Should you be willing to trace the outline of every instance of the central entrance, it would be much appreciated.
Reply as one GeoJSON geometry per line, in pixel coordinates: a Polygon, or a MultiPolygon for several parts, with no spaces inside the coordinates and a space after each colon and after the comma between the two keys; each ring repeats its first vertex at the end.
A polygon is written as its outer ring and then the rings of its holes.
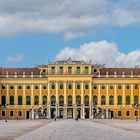
{"type": "Polygon", "coordinates": [[[68,108],[67,111],[67,118],[73,118],[73,109],[72,108],[68,108]]]}
{"type": "Polygon", "coordinates": [[[54,118],[54,115],[56,115],[55,108],[51,108],[51,118],[54,118]]]}
{"type": "Polygon", "coordinates": [[[89,108],[85,108],[85,118],[88,119],[89,117],[89,108]]]}
{"type": "Polygon", "coordinates": [[[81,110],[79,109],[77,109],[77,115],[79,119],[81,116],[81,110]]]}

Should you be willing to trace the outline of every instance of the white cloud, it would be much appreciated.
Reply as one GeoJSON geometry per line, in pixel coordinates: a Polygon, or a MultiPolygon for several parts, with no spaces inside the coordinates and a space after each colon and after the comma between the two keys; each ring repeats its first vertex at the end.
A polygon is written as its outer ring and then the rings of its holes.
{"type": "Polygon", "coordinates": [[[66,59],[69,57],[73,58],[72,59],[88,61],[92,60],[92,63],[95,64],[106,64],[106,67],[133,67],[137,65],[139,65],[140,67],[140,50],[135,50],[126,54],[122,52],[119,51],[116,43],[112,42],[109,42],[105,40],[97,42],[92,42],[85,44],[84,44],[77,48],[71,48],[67,47],[63,49],[57,54],[56,59],[60,60],[65,59],[66,59]]]}
{"type": "Polygon", "coordinates": [[[9,56],[7,57],[7,61],[10,62],[14,63],[19,62],[23,60],[24,56],[23,54],[14,54],[16,55],[9,56]]]}
{"type": "Polygon", "coordinates": [[[95,27],[104,25],[123,26],[133,25],[135,24],[140,25],[140,7],[139,0],[124,0],[113,2],[106,0],[87,0],[89,1],[81,0],[52,0],[54,1],[46,0],[21,0],[23,1],[15,0],[0,0],[0,37],[4,36],[11,35],[24,32],[35,32],[52,33],[56,33],[63,32],[66,39],[72,39],[83,35],[90,32],[88,31],[95,27]],[[84,33],[82,32],[84,28],[84,33]]]}

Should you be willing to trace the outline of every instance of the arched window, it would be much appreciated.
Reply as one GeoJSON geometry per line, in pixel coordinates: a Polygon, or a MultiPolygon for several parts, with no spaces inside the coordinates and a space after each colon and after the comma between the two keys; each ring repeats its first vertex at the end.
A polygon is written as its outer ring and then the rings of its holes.
{"type": "Polygon", "coordinates": [[[6,97],[4,95],[1,97],[2,105],[5,106],[6,102],[6,97]]]}
{"type": "Polygon", "coordinates": [[[79,89],[80,89],[80,83],[78,83],[80,82],[76,83],[76,88],[79,89]]]}
{"type": "Polygon", "coordinates": [[[30,95],[26,96],[26,105],[30,105],[30,96],[28,96],[30,95]]]}
{"type": "Polygon", "coordinates": [[[85,97],[85,106],[88,106],[89,104],[89,96],[87,94],[85,97]]]}
{"type": "Polygon", "coordinates": [[[60,83],[60,89],[63,89],[63,83],[60,83]]]}
{"type": "Polygon", "coordinates": [[[97,105],[98,101],[98,99],[96,95],[94,95],[93,98],[93,105],[97,105]]]}
{"type": "Polygon", "coordinates": [[[68,83],[68,89],[72,89],[72,83],[70,83],[72,82],[68,83]]]}
{"type": "Polygon", "coordinates": [[[70,94],[68,97],[68,105],[71,106],[72,104],[72,96],[70,94]]]}
{"type": "Polygon", "coordinates": [[[10,97],[10,105],[14,105],[14,96],[12,94],[10,97]]]}
{"type": "Polygon", "coordinates": [[[52,83],[52,89],[55,89],[55,83],[52,83]]]}
{"type": "Polygon", "coordinates": [[[105,105],[106,104],[106,100],[104,94],[101,98],[101,105],[105,105]]]}
{"type": "Polygon", "coordinates": [[[136,94],[134,97],[134,104],[138,104],[138,96],[136,94]]]}
{"type": "Polygon", "coordinates": [[[89,88],[88,83],[85,83],[85,89],[88,89],[89,88]]]}
{"type": "Polygon", "coordinates": [[[34,105],[38,105],[39,103],[39,97],[36,95],[34,98],[34,105]]]}
{"type": "Polygon", "coordinates": [[[126,105],[130,105],[130,96],[128,94],[126,97],[126,105]]]}
{"type": "Polygon", "coordinates": [[[52,95],[51,98],[51,105],[55,105],[56,103],[56,99],[54,95],[52,95]]]}
{"type": "Polygon", "coordinates": [[[118,97],[118,105],[122,105],[122,96],[120,94],[118,97]]]}
{"type": "Polygon", "coordinates": [[[114,97],[111,95],[109,98],[109,104],[112,105],[114,104],[114,97]]]}
{"type": "Polygon", "coordinates": [[[61,94],[59,97],[59,105],[62,105],[60,106],[64,105],[64,98],[61,94]]]}
{"type": "Polygon", "coordinates": [[[44,95],[42,98],[43,105],[47,104],[47,97],[44,95]]]}
{"type": "Polygon", "coordinates": [[[18,97],[18,105],[22,105],[22,96],[20,94],[18,97]]]}
{"type": "Polygon", "coordinates": [[[76,97],[76,103],[77,105],[81,105],[81,98],[78,94],[76,97]]]}

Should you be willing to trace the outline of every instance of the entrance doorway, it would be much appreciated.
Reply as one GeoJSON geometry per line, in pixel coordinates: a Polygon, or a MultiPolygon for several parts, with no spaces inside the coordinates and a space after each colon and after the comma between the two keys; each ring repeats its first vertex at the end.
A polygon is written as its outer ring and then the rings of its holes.
{"type": "Polygon", "coordinates": [[[60,108],[59,113],[60,118],[63,118],[63,109],[61,109],[60,108]]]}
{"type": "Polygon", "coordinates": [[[77,111],[78,118],[82,117],[81,116],[81,110],[79,108],[77,111]]]}
{"type": "Polygon", "coordinates": [[[67,109],[67,118],[73,118],[73,109],[67,109]]]}
{"type": "Polygon", "coordinates": [[[26,119],[29,119],[30,115],[30,111],[26,111],[26,119]]]}
{"type": "Polygon", "coordinates": [[[85,108],[85,117],[86,119],[89,118],[89,109],[87,108],[85,108]]]}
{"type": "Polygon", "coordinates": [[[111,111],[111,119],[114,118],[114,111],[111,111]]]}
{"type": "Polygon", "coordinates": [[[56,108],[51,108],[51,118],[54,118],[54,114],[56,114],[55,109],[56,108]]]}

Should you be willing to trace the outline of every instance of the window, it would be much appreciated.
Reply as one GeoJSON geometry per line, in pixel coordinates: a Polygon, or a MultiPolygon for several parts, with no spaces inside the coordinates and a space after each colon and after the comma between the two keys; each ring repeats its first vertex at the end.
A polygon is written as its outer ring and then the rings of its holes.
{"type": "Polygon", "coordinates": [[[134,104],[136,105],[137,104],[138,106],[138,96],[136,94],[134,97],[134,104]]]}
{"type": "Polygon", "coordinates": [[[22,89],[22,85],[19,84],[18,87],[18,89],[22,89]]]}
{"type": "Polygon", "coordinates": [[[52,96],[51,97],[51,105],[55,105],[56,103],[56,99],[54,95],[52,96]]]}
{"type": "Polygon", "coordinates": [[[130,111],[126,111],[126,116],[130,116],[130,111]]]}
{"type": "Polygon", "coordinates": [[[30,89],[30,85],[28,83],[26,86],[26,89],[30,89]]]}
{"type": "Polygon", "coordinates": [[[2,115],[4,118],[5,114],[5,111],[2,111],[2,115]]]}
{"type": "Polygon", "coordinates": [[[63,89],[63,83],[60,83],[60,89],[63,89]]]}
{"type": "Polygon", "coordinates": [[[53,75],[55,72],[55,67],[51,67],[51,71],[53,75]]]}
{"type": "Polygon", "coordinates": [[[77,67],[76,69],[76,73],[79,74],[80,74],[80,67],[77,67]]]}
{"type": "Polygon", "coordinates": [[[89,71],[87,66],[86,68],[85,66],[85,73],[88,74],[88,70],[89,71]]]}
{"type": "Polygon", "coordinates": [[[135,116],[138,116],[138,111],[135,111],[135,116]]]}
{"type": "Polygon", "coordinates": [[[118,89],[121,89],[122,88],[121,84],[118,84],[118,89]]]}
{"type": "Polygon", "coordinates": [[[68,67],[68,74],[72,74],[72,67],[68,67]]]}
{"type": "Polygon", "coordinates": [[[111,95],[109,98],[109,104],[112,105],[114,104],[114,97],[111,95]]]}
{"type": "Polygon", "coordinates": [[[18,97],[18,105],[22,105],[22,96],[20,94],[18,97]]]}
{"type": "Polygon", "coordinates": [[[34,87],[34,89],[38,89],[38,84],[35,84],[34,87]]]}
{"type": "Polygon", "coordinates": [[[5,106],[6,102],[6,96],[3,95],[1,98],[2,104],[2,106],[5,106]]]}
{"type": "Polygon", "coordinates": [[[93,87],[95,89],[97,89],[97,84],[95,83],[93,87]]]}
{"type": "Polygon", "coordinates": [[[128,94],[126,97],[126,105],[130,105],[130,96],[128,94]]]}
{"type": "Polygon", "coordinates": [[[97,105],[98,100],[96,99],[98,99],[96,95],[94,95],[93,98],[93,104],[96,105],[97,105]]]}
{"type": "Polygon", "coordinates": [[[68,105],[71,106],[72,106],[72,96],[70,94],[68,97],[68,105]]]}
{"type": "Polygon", "coordinates": [[[60,74],[63,74],[63,67],[60,67],[60,74]]]}
{"type": "Polygon", "coordinates": [[[6,89],[6,85],[4,84],[2,84],[2,89],[6,89]]]}
{"type": "Polygon", "coordinates": [[[64,98],[61,94],[59,97],[59,105],[62,106],[64,105],[64,98]]]}
{"type": "Polygon", "coordinates": [[[80,83],[76,83],[76,88],[79,89],[80,89],[80,83]]]}
{"type": "Polygon", "coordinates": [[[68,83],[68,89],[72,89],[72,83],[68,83]]]}
{"type": "Polygon", "coordinates": [[[14,89],[14,85],[12,84],[10,84],[10,89],[14,89]]]}
{"type": "Polygon", "coordinates": [[[102,86],[102,89],[105,89],[105,84],[100,85],[102,86]]]}
{"type": "Polygon", "coordinates": [[[89,96],[87,94],[85,97],[85,106],[88,106],[89,104],[89,96]]]}
{"type": "Polygon", "coordinates": [[[110,89],[113,89],[113,84],[110,84],[110,89]]]}
{"type": "Polygon", "coordinates": [[[80,106],[81,104],[81,98],[78,94],[76,97],[76,102],[77,106],[80,106]]]}
{"type": "Polygon", "coordinates": [[[55,89],[55,83],[52,83],[52,89],[55,89]]]}
{"type": "Polygon", "coordinates": [[[10,105],[14,105],[14,96],[12,94],[10,97],[10,105]]]}
{"type": "Polygon", "coordinates": [[[34,105],[38,105],[39,103],[39,97],[36,95],[34,98],[34,105]]]}
{"type": "Polygon", "coordinates": [[[42,89],[46,89],[46,84],[42,84],[42,89]]]}
{"type": "Polygon", "coordinates": [[[26,96],[26,105],[30,105],[30,96],[26,96]]]}
{"type": "Polygon", "coordinates": [[[128,83],[126,86],[126,89],[130,89],[130,85],[128,83]]]}
{"type": "Polygon", "coordinates": [[[134,84],[134,88],[137,89],[138,89],[138,84],[134,84]]]}
{"type": "Polygon", "coordinates": [[[14,111],[10,111],[10,116],[13,117],[14,115],[14,111]]]}
{"type": "Polygon", "coordinates": [[[122,116],[122,111],[118,111],[118,116],[122,116]]]}
{"type": "Polygon", "coordinates": [[[42,99],[43,101],[42,100],[43,104],[43,105],[47,104],[47,97],[44,95],[42,99]]]}
{"type": "Polygon", "coordinates": [[[118,97],[118,105],[122,105],[122,96],[120,94],[118,97]]]}
{"type": "Polygon", "coordinates": [[[88,89],[89,88],[88,83],[85,83],[85,89],[88,89]]]}
{"type": "Polygon", "coordinates": [[[18,116],[21,117],[22,115],[22,111],[18,111],[18,116]]]}
{"type": "Polygon", "coordinates": [[[101,105],[105,105],[106,104],[106,100],[104,94],[101,98],[101,105]]]}

